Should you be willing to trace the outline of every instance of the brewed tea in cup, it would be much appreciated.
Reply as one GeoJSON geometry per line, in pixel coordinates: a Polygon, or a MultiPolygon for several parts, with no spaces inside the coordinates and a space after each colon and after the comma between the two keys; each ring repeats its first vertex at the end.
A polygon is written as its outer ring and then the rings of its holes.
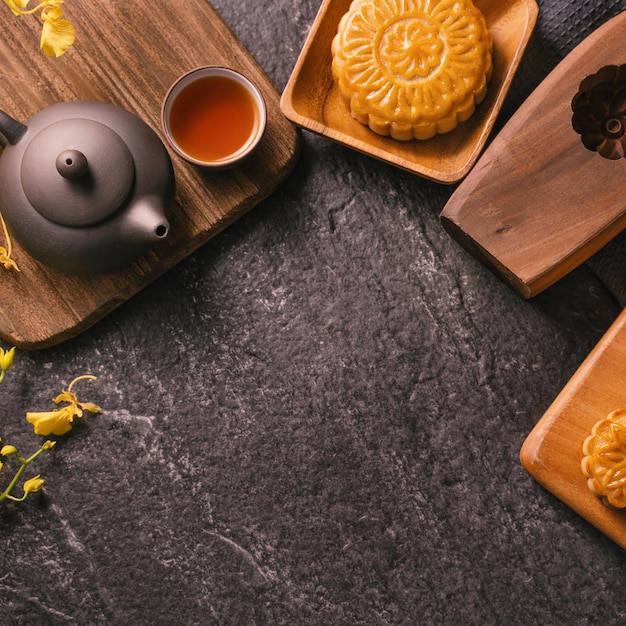
{"type": "Polygon", "coordinates": [[[235,166],[248,157],[258,144],[264,132],[266,123],[266,109],[264,100],[258,88],[246,77],[230,68],[211,66],[195,69],[182,76],[172,86],[165,97],[161,113],[162,124],[167,139],[178,154],[189,162],[202,167],[221,169],[235,166]]]}

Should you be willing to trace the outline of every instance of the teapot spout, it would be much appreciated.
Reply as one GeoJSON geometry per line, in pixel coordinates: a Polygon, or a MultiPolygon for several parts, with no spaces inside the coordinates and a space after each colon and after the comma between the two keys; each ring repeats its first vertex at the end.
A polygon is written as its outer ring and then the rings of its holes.
{"type": "Polygon", "coordinates": [[[134,242],[147,244],[154,243],[167,237],[170,227],[161,202],[157,197],[149,196],[140,199],[132,206],[123,227],[127,239],[134,242]]]}
{"type": "Polygon", "coordinates": [[[16,145],[26,131],[27,127],[0,110],[0,146],[5,147],[7,144],[16,145]]]}

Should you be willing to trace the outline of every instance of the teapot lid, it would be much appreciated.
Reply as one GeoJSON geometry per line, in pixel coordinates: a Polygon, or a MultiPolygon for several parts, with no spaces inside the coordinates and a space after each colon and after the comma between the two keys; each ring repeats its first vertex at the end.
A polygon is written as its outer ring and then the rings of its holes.
{"type": "Polygon", "coordinates": [[[92,225],[105,219],[117,211],[131,192],[135,176],[133,157],[126,144],[118,134],[106,125],[90,119],[73,118],[59,121],[44,128],[31,139],[25,150],[20,171],[22,188],[29,202],[41,215],[58,224],[75,227],[92,225]]]}

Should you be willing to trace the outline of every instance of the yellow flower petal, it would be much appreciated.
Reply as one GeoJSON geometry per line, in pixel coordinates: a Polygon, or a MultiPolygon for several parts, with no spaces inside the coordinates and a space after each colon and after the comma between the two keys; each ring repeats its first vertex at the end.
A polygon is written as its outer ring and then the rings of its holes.
{"type": "Polygon", "coordinates": [[[76,404],[78,400],[77,399],[76,395],[70,392],[63,390],[60,394],[53,399],[54,404],[58,404],[64,402],[72,404],[76,404]]]}
{"type": "Polygon", "coordinates": [[[34,433],[40,435],[48,435],[53,434],[58,435],[62,435],[66,433],[70,430],[73,419],[73,415],[72,411],[65,410],[69,407],[65,407],[58,410],[47,412],[28,412],[26,415],[26,420],[34,426],[34,433]]]}
{"type": "Polygon", "coordinates": [[[63,14],[60,8],[51,9],[47,12],[42,12],[42,19],[44,23],[42,29],[40,47],[46,55],[58,57],[64,54],[67,49],[73,45],[75,38],[75,30],[72,24],[68,21],[60,17],[63,14]]]}
{"type": "Polygon", "coordinates": [[[100,413],[102,412],[102,408],[95,404],[90,402],[83,402],[79,403],[79,407],[80,406],[82,410],[87,411],[93,413],[100,413]]]}
{"type": "Polygon", "coordinates": [[[27,6],[30,0],[5,0],[5,2],[9,8],[10,8],[14,15],[22,15],[22,10],[26,9],[27,6]]]}
{"type": "Polygon", "coordinates": [[[20,271],[19,267],[16,262],[12,259],[5,255],[0,252],[0,263],[5,269],[10,270],[20,271]]]}
{"type": "Polygon", "coordinates": [[[9,445],[4,445],[0,451],[0,455],[5,456],[7,456],[12,455],[17,453],[17,448],[16,450],[15,446],[9,445]]]}
{"type": "MultiPolygon", "coordinates": [[[[17,264],[11,257],[10,243],[9,244],[9,249],[5,248],[4,246],[0,246],[0,263],[5,269],[9,270],[13,269],[19,272],[20,270],[17,264]]],[[[8,232],[5,231],[5,235],[8,241],[10,242],[8,232]]]]}

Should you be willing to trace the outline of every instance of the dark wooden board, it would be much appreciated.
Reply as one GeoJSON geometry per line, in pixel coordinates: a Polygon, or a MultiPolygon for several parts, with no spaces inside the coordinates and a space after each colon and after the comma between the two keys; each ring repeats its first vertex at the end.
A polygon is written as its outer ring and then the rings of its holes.
{"type": "Polygon", "coordinates": [[[0,284],[0,339],[24,349],[38,349],[57,344],[85,330],[203,244],[275,190],[291,172],[298,154],[298,135],[296,129],[280,112],[278,92],[262,69],[206,0],[160,0],[158,6],[147,0],[94,2],[74,0],[63,6],[77,33],[76,44],[62,58],[48,58],[39,51],[40,21],[34,16],[13,17],[8,8],[2,6],[4,35],[0,39],[0,109],[23,123],[39,110],[58,102],[81,99],[111,102],[139,116],[163,138],[160,122],[160,106],[169,86],[181,74],[200,65],[225,65],[243,72],[259,86],[269,107],[267,132],[255,154],[244,164],[228,172],[204,172],[183,162],[170,150],[177,180],[177,191],[169,237],[131,266],[117,272],[84,277],[66,275],[39,264],[14,243],[14,255],[22,272],[3,272],[0,284]]]}
{"type": "Polygon", "coordinates": [[[561,278],[600,249],[626,226],[626,203],[621,187],[626,164],[625,160],[610,161],[584,147],[579,136],[572,128],[571,102],[584,78],[608,64],[620,65],[626,62],[626,11],[608,22],[577,46],[538,87],[500,132],[450,199],[441,215],[443,225],[458,241],[504,278],[524,297],[532,297],[561,278]]]}

